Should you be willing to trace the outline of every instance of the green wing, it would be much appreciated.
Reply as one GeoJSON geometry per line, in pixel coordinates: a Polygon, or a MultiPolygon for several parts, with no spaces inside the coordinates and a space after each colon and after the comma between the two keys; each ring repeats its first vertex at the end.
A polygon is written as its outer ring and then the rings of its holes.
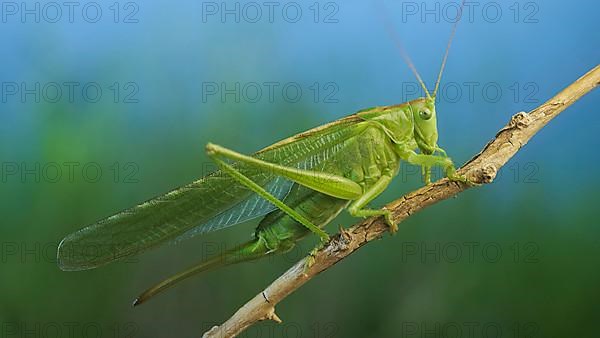
{"type": "MultiPolygon", "coordinates": [[[[174,239],[174,243],[202,234],[222,229],[262,216],[278,208],[257,194],[253,193],[252,195],[234,206],[220,213],[198,226],[196,226],[174,239]]],[[[294,184],[293,182],[278,176],[277,175],[264,189],[275,197],[281,200],[285,199],[294,184]]]]}
{"type": "MultiPolygon", "coordinates": [[[[224,228],[273,211],[274,207],[258,196],[226,174],[217,171],[194,182],[109,217],[69,235],[60,243],[58,251],[58,264],[62,270],[83,270],[97,267],[118,259],[135,255],[166,242],[224,228]]],[[[339,152],[343,147],[344,140],[356,135],[359,118],[354,115],[282,141],[260,151],[253,155],[266,161],[304,168],[317,168],[339,152]]],[[[293,184],[277,176],[235,163],[237,169],[278,197],[284,199],[293,184]]]]}

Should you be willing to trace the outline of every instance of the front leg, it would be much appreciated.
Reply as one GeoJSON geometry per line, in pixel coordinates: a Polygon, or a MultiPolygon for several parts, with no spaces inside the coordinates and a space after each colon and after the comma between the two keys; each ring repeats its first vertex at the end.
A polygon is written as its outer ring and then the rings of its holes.
{"type": "Polygon", "coordinates": [[[379,180],[362,195],[351,203],[348,209],[349,212],[352,216],[357,217],[384,216],[392,234],[396,233],[398,229],[397,225],[393,220],[391,211],[386,209],[368,209],[364,208],[367,204],[384,191],[392,180],[392,176],[388,174],[384,174],[379,180]]]}
{"type": "Polygon", "coordinates": [[[442,167],[447,178],[452,181],[459,181],[465,183],[470,183],[466,177],[457,174],[453,163],[449,157],[436,155],[418,154],[412,150],[405,150],[400,153],[402,154],[401,158],[411,164],[416,165],[422,166],[424,169],[428,169],[433,166],[438,166],[442,167]]]}

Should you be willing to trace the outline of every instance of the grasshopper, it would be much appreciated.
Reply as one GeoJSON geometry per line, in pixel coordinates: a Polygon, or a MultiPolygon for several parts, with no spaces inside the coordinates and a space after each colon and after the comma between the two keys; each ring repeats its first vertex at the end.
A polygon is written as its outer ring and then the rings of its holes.
{"type": "Polygon", "coordinates": [[[206,144],[206,152],[220,169],[196,181],[109,217],[69,235],[59,244],[58,261],[60,269],[68,271],[95,268],[119,259],[135,255],[164,243],[218,230],[262,216],[251,240],[173,276],[148,289],[135,300],[134,305],[140,304],[185,278],[212,268],[258,259],[268,255],[284,253],[292,249],[297,241],[311,233],[318,235],[323,243],[330,239],[323,228],[345,208],[354,217],[383,216],[393,234],[398,230],[389,210],[369,208],[368,203],[382,193],[398,173],[401,161],[421,167],[426,184],[430,183],[430,171],[433,166],[440,166],[450,180],[468,182],[464,177],[457,175],[453,162],[437,144],[438,138],[435,99],[456,27],[456,22],[451,33],[433,93],[430,94],[407,54],[401,49],[403,57],[415,75],[426,95],[411,101],[395,105],[370,108],[280,141],[248,156],[212,143],[206,144]]]}

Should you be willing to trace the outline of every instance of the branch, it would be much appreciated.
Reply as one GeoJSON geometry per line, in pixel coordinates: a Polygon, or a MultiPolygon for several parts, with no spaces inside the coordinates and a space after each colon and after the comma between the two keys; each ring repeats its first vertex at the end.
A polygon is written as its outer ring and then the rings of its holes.
{"type": "MultiPolygon", "coordinates": [[[[298,262],[259,294],[249,301],[222,325],[214,327],[203,335],[204,338],[217,338],[234,337],[258,321],[270,319],[281,323],[281,319],[275,314],[275,305],[311,279],[371,241],[381,237],[389,228],[380,216],[364,220],[346,230],[341,229],[339,234],[335,235],[329,243],[313,255],[314,263],[305,270],[306,257],[298,262]]],[[[547,102],[528,113],[521,112],[513,116],[508,124],[497,133],[494,139],[485,146],[482,151],[465,164],[457,173],[467,176],[471,181],[481,184],[492,183],[499,169],[544,126],[565,109],[600,84],[600,65],[598,65],[547,102]]],[[[450,181],[446,178],[423,187],[388,204],[384,207],[391,210],[396,223],[400,223],[413,214],[429,206],[453,196],[471,187],[465,184],[450,181]]]]}

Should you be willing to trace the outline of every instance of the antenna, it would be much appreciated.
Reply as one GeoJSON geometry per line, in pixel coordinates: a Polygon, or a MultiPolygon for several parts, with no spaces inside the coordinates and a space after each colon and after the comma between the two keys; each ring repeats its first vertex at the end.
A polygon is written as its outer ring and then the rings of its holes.
{"type": "MultiPolygon", "coordinates": [[[[398,49],[402,57],[416,77],[426,94],[428,98],[432,97],[426,87],[425,84],[404,48],[400,38],[391,23],[391,21],[381,1],[375,1],[375,5],[379,8],[377,11],[381,18],[383,22],[384,26],[386,30],[398,49]]],[[[461,6],[461,13],[462,11],[462,4],[461,6]]],[[[435,98],[435,91],[434,96],[435,98]]]]}
{"type": "Polygon", "coordinates": [[[435,98],[438,90],[441,79],[445,66],[449,52],[450,47],[456,32],[457,26],[462,16],[462,11],[464,6],[465,0],[462,0],[459,10],[457,14],[457,19],[453,26],[451,33],[442,62],[438,75],[433,93],[432,97],[435,98]]]}

